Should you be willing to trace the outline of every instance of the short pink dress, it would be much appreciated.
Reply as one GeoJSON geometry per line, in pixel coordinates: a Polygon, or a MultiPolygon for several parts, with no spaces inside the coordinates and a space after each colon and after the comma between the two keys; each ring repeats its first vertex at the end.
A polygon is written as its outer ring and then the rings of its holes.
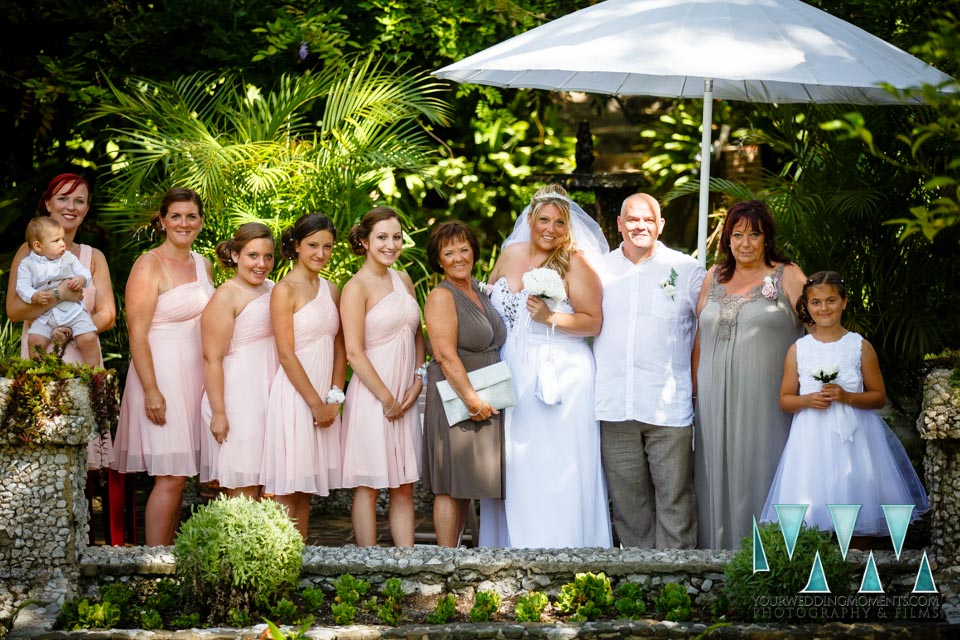
{"type": "MultiPolygon", "coordinates": [[[[271,386],[267,409],[260,482],[267,494],[284,495],[300,492],[325,496],[333,489],[341,487],[341,469],[339,452],[340,424],[339,414],[330,427],[320,428],[314,425],[313,415],[308,405],[290,381],[284,369],[280,366],[271,386]]],[[[295,352],[311,383],[324,400],[332,383],[335,338],[339,330],[339,315],[327,281],[321,278],[316,297],[293,313],[295,352]]]]}
{"type": "Polygon", "coordinates": [[[203,391],[204,373],[200,335],[200,316],[214,289],[205,269],[203,260],[198,254],[191,252],[196,267],[196,280],[170,289],[159,296],[148,338],[151,349],[157,383],[166,403],[166,425],[155,425],[146,415],[144,389],[131,360],[121,404],[119,422],[111,466],[123,473],[147,471],[152,476],[192,476],[198,474],[200,443],[200,403],[203,391]]]}
{"type": "MultiPolygon", "coordinates": [[[[112,442],[109,432],[90,441],[88,445],[88,453],[87,466],[89,470],[93,470],[108,467],[112,451],[112,442]]],[[[92,279],[83,290],[83,308],[93,317],[96,301],[96,287],[92,279]]],[[[93,249],[88,245],[76,243],[79,250],[78,261],[88,269],[92,269],[93,249]]],[[[63,355],[64,362],[71,363],[82,363],[83,359],[73,340],[67,346],[63,355]]],[[[21,342],[21,357],[25,359],[29,358],[28,334],[31,321],[24,321],[21,342]]],[[[103,367],[102,352],[99,365],[103,367]]]]}
{"type": "MultiPolygon", "coordinates": [[[[270,387],[279,367],[279,363],[270,314],[270,292],[268,291],[248,303],[235,318],[234,330],[228,350],[223,359],[224,399],[229,429],[226,440],[223,444],[218,443],[209,429],[212,413],[206,391],[201,401],[201,449],[200,482],[217,481],[221,487],[236,488],[260,485],[265,423],[270,387]]],[[[267,281],[271,291],[274,283],[267,281]]]]}
{"type": "MultiPolygon", "coordinates": [[[[422,431],[418,405],[414,404],[405,414],[395,421],[389,421],[384,417],[381,403],[362,382],[355,374],[349,383],[346,395],[342,439],[343,487],[394,488],[417,481],[420,477],[422,431]]],[[[416,300],[409,294],[397,272],[390,270],[394,290],[368,311],[365,320],[365,353],[383,382],[398,400],[414,382],[416,363],[415,333],[420,323],[420,311],[416,300]]]]}

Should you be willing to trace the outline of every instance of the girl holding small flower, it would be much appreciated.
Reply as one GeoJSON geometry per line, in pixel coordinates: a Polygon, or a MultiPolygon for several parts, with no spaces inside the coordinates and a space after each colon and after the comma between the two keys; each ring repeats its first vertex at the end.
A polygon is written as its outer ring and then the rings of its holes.
{"type": "Polygon", "coordinates": [[[802,322],[816,324],[816,332],[797,341],[787,352],[780,392],[780,404],[784,411],[794,414],[791,431],[760,520],[773,521],[777,519],[774,506],[780,504],[808,504],[804,519],[807,524],[825,530],[834,529],[828,506],[832,504],[861,505],[853,533],[864,536],[888,535],[882,504],[915,504],[914,518],[929,508],[927,497],[902,445],[886,424],[873,410],[881,408],[887,399],[875,349],[867,340],[841,326],[841,317],[848,300],[847,288],[839,275],[831,271],[821,271],[807,279],[796,310],[802,322]]]}

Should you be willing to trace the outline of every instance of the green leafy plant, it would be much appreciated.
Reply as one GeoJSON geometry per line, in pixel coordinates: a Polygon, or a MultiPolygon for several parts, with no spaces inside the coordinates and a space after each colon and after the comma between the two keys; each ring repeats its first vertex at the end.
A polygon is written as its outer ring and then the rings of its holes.
{"type": "Polygon", "coordinates": [[[640,619],[646,612],[646,605],[643,598],[644,594],[643,586],[637,583],[629,582],[625,582],[618,587],[615,593],[616,599],[614,605],[620,617],[631,619],[640,619]]]}
{"type": "Polygon", "coordinates": [[[331,610],[335,623],[339,625],[351,624],[355,619],[357,612],[357,604],[370,588],[370,583],[364,580],[355,578],[350,574],[344,574],[334,580],[333,585],[336,592],[335,601],[331,605],[331,610]]]}
{"type": "Polygon", "coordinates": [[[311,613],[315,613],[319,611],[325,599],[325,595],[321,589],[306,587],[300,593],[304,611],[311,613]]]}
{"type": "Polygon", "coordinates": [[[277,603],[270,607],[270,614],[273,619],[277,620],[282,624],[291,625],[300,624],[303,619],[298,608],[291,600],[282,597],[277,603]]]}
{"type": "Polygon", "coordinates": [[[251,626],[253,623],[253,617],[247,609],[239,608],[231,608],[226,617],[226,625],[233,628],[243,628],[251,626]]]}
{"type": "Polygon", "coordinates": [[[470,622],[485,622],[490,620],[492,616],[498,612],[501,602],[501,598],[499,594],[493,591],[481,590],[476,593],[474,604],[469,613],[470,622]]]}
{"type": "Polygon", "coordinates": [[[180,605],[182,600],[182,596],[179,584],[171,579],[162,579],[156,583],[154,591],[146,598],[146,607],[155,611],[162,615],[180,609],[180,605]]]}
{"type": "Polygon", "coordinates": [[[11,380],[7,409],[0,424],[0,434],[9,434],[7,437],[26,444],[36,441],[42,432],[43,424],[62,414],[64,410],[62,397],[67,380],[78,379],[88,388],[91,405],[100,434],[108,433],[115,424],[119,411],[118,386],[115,371],[89,367],[83,364],[65,363],[58,353],[39,353],[35,358],[25,359],[14,357],[0,361],[0,376],[11,380]]]}
{"type": "MultiPolygon", "coordinates": [[[[306,640],[307,637],[306,633],[312,623],[312,616],[309,622],[299,626],[295,630],[288,634],[283,632],[276,624],[268,619],[263,619],[267,626],[270,640],[306,640]]],[[[260,638],[265,638],[265,634],[260,638]]]]}
{"type": "Polygon", "coordinates": [[[121,613],[120,626],[132,626],[135,622],[135,611],[133,604],[136,598],[136,592],[128,585],[123,583],[115,582],[100,587],[100,600],[103,602],[109,602],[115,605],[119,608],[121,613]]]}
{"type": "Polygon", "coordinates": [[[840,550],[830,534],[814,527],[802,526],[795,546],[792,561],[788,556],[784,541],[777,523],[765,523],[758,528],[770,571],[753,573],[753,537],[744,537],[739,550],[725,566],[725,576],[722,594],[727,600],[729,617],[744,620],[765,621],[764,609],[754,606],[760,596],[792,596],[800,592],[806,584],[815,555],[819,551],[821,562],[827,582],[833,592],[843,593],[850,586],[854,575],[853,566],[843,560],[840,550]]]}
{"type": "Polygon", "coordinates": [[[170,623],[171,628],[176,629],[188,629],[200,627],[201,617],[199,612],[191,612],[182,614],[172,619],[170,623]]]}
{"type": "Polygon", "coordinates": [[[550,602],[546,594],[539,592],[533,592],[526,595],[520,596],[517,600],[515,612],[516,618],[518,622],[540,622],[543,611],[550,602]]]}
{"type": "Polygon", "coordinates": [[[222,497],[196,509],[190,519],[185,522],[176,538],[174,552],[177,568],[186,595],[196,600],[214,621],[224,620],[231,609],[238,608],[254,609],[257,603],[274,602],[281,593],[293,587],[299,577],[302,565],[303,540],[280,505],[271,500],[255,501],[245,497],[230,498],[222,497]]]}
{"type": "Polygon", "coordinates": [[[688,620],[692,612],[692,601],[686,589],[683,585],[676,583],[666,583],[661,589],[659,594],[654,602],[655,607],[658,613],[664,616],[665,620],[677,622],[688,620]]]}
{"type": "Polygon", "coordinates": [[[161,629],[163,626],[162,618],[160,614],[156,609],[150,608],[145,608],[140,611],[140,627],[146,630],[150,630],[161,629]]]}
{"type": "Polygon", "coordinates": [[[614,598],[609,578],[602,572],[595,574],[587,572],[576,574],[574,582],[565,584],[562,588],[556,603],[559,610],[566,614],[572,614],[571,619],[577,621],[594,620],[604,614],[614,603],[614,598]]]}
{"type": "Polygon", "coordinates": [[[456,615],[456,597],[452,594],[445,594],[438,599],[433,611],[426,616],[425,621],[429,624],[438,625],[445,624],[456,615]]]}
{"type": "Polygon", "coordinates": [[[403,619],[402,605],[405,594],[402,588],[402,584],[400,578],[388,578],[380,592],[384,599],[383,603],[377,607],[377,615],[380,620],[386,624],[392,626],[396,626],[400,624],[403,619]]]}
{"type": "Polygon", "coordinates": [[[99,603],[95,601],[91,602],[87,597],[82,599],[66,602],[61,607],[61,611],[57,621],[57,627],[70,631],[84,629],[106,629],[113,628],[120,621],[121,613],[119,606],[109,602],[99,603]]]}

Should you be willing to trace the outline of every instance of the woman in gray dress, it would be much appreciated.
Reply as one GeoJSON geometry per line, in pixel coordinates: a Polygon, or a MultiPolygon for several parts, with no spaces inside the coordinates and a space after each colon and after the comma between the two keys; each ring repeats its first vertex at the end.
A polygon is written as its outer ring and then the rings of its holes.
{"type": "Polygon", "coordinates": [[[445,277],[427,297],[424,312],[432,360],[429,365],[424,423],[423,471],[422,480],[426,488],[435,494],[433,513],[438,545],[456,547],[465,523],[470,499],[503,497],[502,449],[503,435],[502,417],[497,410],[481,399],[470,383],[467,373],[500,361],[499,351],[506,338],[506,327],[471,274],[480,249],[475,234],[469,226],[459,221],[448,221],[434,228],[428,240],[427,255],[431,268],[445,277]],[[454,425],[448,425],[436,384],[446,379],[467,407],[471,418],[454,425]]]}
{"type": "Polygon", "coordinates": [[[737,548],[742,538],[751,534],[753,515],[759,517],[787,439],[791,417],[779,408],[779,388],[787,348],[804,333],[794,311],[805,277],[800,268],[775,248],[775,224],[765,204],[759,201],[740,202],[729,209],[720,239],[724,259],[709,270],[702,286],[697,309],[700,324],[693,365],[696,372],[695,487],[698,509],[700,548],[737,548]]]}

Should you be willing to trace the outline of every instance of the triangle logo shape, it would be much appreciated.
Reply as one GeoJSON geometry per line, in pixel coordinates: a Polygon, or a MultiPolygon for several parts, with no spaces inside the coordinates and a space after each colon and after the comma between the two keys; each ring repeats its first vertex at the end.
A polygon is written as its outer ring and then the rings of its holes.
{"type": "Polygon", "coordinates": [[[770,569],[760,535],[759,528],[755,516],[753,518],[753,573],[762,572],[768,572],[770,569]]]}
{"type": "Polygon", "coordinates": [[[819,550],[816,553],[807,584],[801,591],[801,593],[830,593],[830,591],[822,565],[819,550]]]}
{"type": "Polygon", "coordinates": [[[858,593],[884,593],[879,577],[873,551],[871,550],[868,558],[866,567],[858,593]]]}
{"type": "Polygon", "coordinates": [[[886,522],[894,548],[897,560],[899,560],[910,520],[915,507],[914,505],[885,505],[881,505],[884,512],[886,522]]]}
{"type": "Polygon", "coordinates": [[[828,507],[837,537],[843,560],[846,560],[847,554],[854,530],[856,522],[861,506],[849,504],[830,504],[828,507]]]}
{"type": "Polygon", "coordinates": [[[774,505],[777,515],[780,528],[786,547],[788,554],[788,558],[792,560],[792,557],[806,510],[808,505],[800,504],[774,505]]]}
{"type": "Polygon", "coordinates": [[[926,550],[924,550],[921,563],[914,586],[913,593],[939,593],[933,578],[928,559],[926,550]]]}

